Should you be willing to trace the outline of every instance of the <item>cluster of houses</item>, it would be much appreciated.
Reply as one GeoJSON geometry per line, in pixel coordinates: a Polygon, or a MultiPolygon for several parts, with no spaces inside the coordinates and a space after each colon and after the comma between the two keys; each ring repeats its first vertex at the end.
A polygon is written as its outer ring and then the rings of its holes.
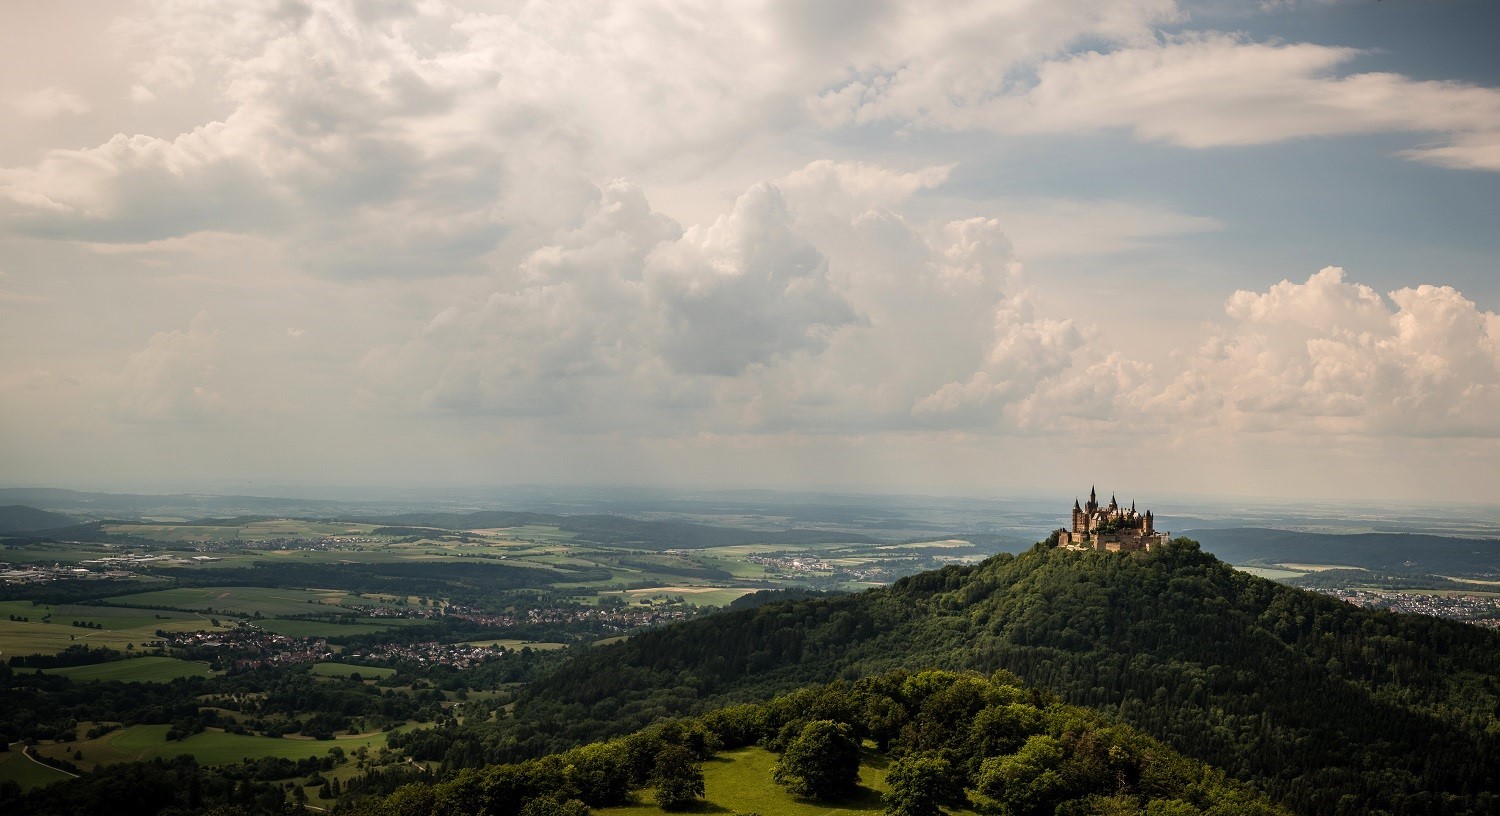
{"type": "Polygon", "coordinates": [[[301,638],[277,634],[250,627],[244,626],[227,631],[161,632],[156,633],[167,646],[192,652],[197,652],[199,656],[231,659],[222,661],[239,669],[286,665],[324,660],[334,655],[325,638],[301,638]]]}
{"type": "Polygon", "coordinates": [[[688,608],[629,607],[556,607],[532,609],[516,614],[491,614],[475,612],[462,606],[450,605],[445,612],[448,616],[488,626],[503,627],[532,624],[561,624],[596,623],[605,629],[621,631],[686,619],[695,613],[688,608]]]}
{"type": "Polygon", "coordinates": [[[344,658],[355,661],[364,660],[383,662],[398,662],[407,661],[425,665],[444,665],[460,669],[470,668],[504,656],[508,649],[498,644],[485,645],[460,643],[446,644],[433,641],[429,642],[403,644],[387,643],[345,654],[344,658]]]}
{"type": "Polygon", "coordinates": [[[1319,591],[1358,606],[1461,620],[1490,628],[1500,629],[1500,598],[1470,595],[1445,595],[1387,591],[1375,589],[1325,589],[1319,591]]]}

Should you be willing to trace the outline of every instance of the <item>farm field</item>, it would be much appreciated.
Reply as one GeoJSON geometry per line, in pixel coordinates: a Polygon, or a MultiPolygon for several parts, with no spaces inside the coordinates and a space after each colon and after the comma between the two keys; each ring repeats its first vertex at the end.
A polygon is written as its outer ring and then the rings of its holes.
{"type": "Polygon", "coordinates": [[[225,586],[219,587],[169,589],[108,598],[108,602],[136,607],[189,609],[251,615],[257,612],[266,617],[305,614],[319,611],[320,605],[338,605],[348,593],[330,591],[322,592],[294,589],[225,586]]]}
{"type": "Polygon", "coordinates": [[[426,622],[418,619],[406,619],[384,618],[382,619],[359,619],[359,623],[345,623],[311,620],[262,619],[254,624],[258,627],[273,633],[294,637],[333,637],[349,635],[357,635],[388,631],[402,626],[419,625],[426,622]]]}
{"type": "Polygon", "coordinates": [[[467,645],[482,646],[490,646],[495,645],[502,646],[507,649],[518,650],[524,647],[528,647],[534,650],[550,651],[564,648],[566,644],[553,642],[541,642],[512,639],[491,639],[487,640],[465,641],[467,645]]]}
{"type": "MultiPolygon", "coordinates": [[[[698,812],[776,814],[780,816],[853,816],[857,814],[880,814],[885,809],[880,796],[886,789],[886,758],[866,750],[860,770],[861,789],[850,800],[831,803],[814,802],[793,797],[772,781],[777,755],[758,746],[723,753],[703,764],[705,783],[705,802],[693,809],[698,812]]],[[[602,816],[669,816],[668,812],[654,805],[652,789],[637,792],[638,805],[596,810],[602,816]]],[[[947,810],[952,814],[970,814],[967,810],[947,810]]]]}
{"type": "Polygon", "coordinates": [[[662,596],[669,597],[680,597],[688,604],[699,606],[724,606],[744,595],[756,592],[757,588],[743,587],[700,586],[662,586],[658,587],[626,590],[616,593],[602,593],[622,596],[632,601],[662,596]]]}
{"type": "Polygon", "coordinates": [[[73,645],[104,646],[123,651],[130,645],[139,647],[144,643],[156,640],[155,631],[159,629],[173,631],[213,630],[208,620],[196,619],[149,620],[147,624],[134,628],[87,629],[71,626],[69,620],[54,618],[53,622],[41,622],[35,616],[29,623],[0,618],[0,659],[18,655],[43,654],[56,654],[73,645]]]}
{"type": "Polygon", "coordinates": [[[164,682],[183,677],[203,677],[211,675],[208,667],[204,664],[160,656],[146,656],[105,663],[62,668],[44,669],[44,673],[66,677],[76,682],[100,681],[141,682],[164,682]]]}
{"type": "Polygon", "coordinates": [[[385,745],[386,735],[382,733],[326,741],[231,734],[215,730],[208,730],[177,741],[168,741],[165,736],[172,726],[163,724],[134,726],[109,733],[92,740],[37,746],[36,751],[49,757],[70,758],[74,751],[82,752],[83,758],[74,762],[85,768],[101,765],[189,754],[204,764],[223,764],[274,756],[295,759],[322,756],[335,746],[350,751],[363,745],[374,749],[385,745]]]}

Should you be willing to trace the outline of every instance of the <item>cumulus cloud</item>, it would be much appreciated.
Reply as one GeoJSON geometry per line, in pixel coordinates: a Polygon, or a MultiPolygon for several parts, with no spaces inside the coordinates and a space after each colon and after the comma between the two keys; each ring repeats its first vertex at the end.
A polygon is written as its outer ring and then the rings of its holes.
{"type": "Polygon", "coordinates": [[[186,328],[157,332],[150,338],[145,347],[131,355],[119,377],[116,416],[127,421],[159,422],[164,421],[191,421],[203,419],[224,407],[224,399],[218,389],[219,370],[216,358],[221,334],[211,327],[211,317],[205,312],[199,312],[186,328]]]}
{"type": "Polygon", "coordinates": [[[420,393],[412,408],[554,418],[571,426],[598,429],[630,427],[675,434],[684,424],[724,432],[832,432],[944,428],[1003,429],[1013,408],[1044,382],[1068,368],[1090,334],[1071,320],[1040,315],[997,220],[982,218],[912,224],[891,208],[944,177],[944,167],[905,172],[865,165],[817,162],[778,181],[754,185],[715,223],[683,229],[652,210],[639,190],[621,181],[604,189],[588,220],[522,261],[505,290],[442,311],[414,340],[374,352],[363,365],[380,394],[420,393]]]}
{"type": "Polygon", "coordinates": [[[1500,315],[1482,310],[1452,287],[1424,285],[1399,289],[1383,296],[1366,285],[1347,281],[1343,268],[1327,267],[1300,283],[1284,280],[1262,292],[1238,291],[1225,302],[1225,320],[1216,324],[1199,347],[1177,357],[1172,365],[1150,366],[1094,346],[1079,353],[1080,363],[1043,382],[1017,409],[1020,427],[1042,431],[1090,429],[1117,432],[1186,434],[1196,429],[1227,434],[1281,432],[1297,436],[1491,436],[1500,430],[1500,315]]]}
{"type": "Polygon", "coordinates": [[[680,241],[659,247],[648,260],[645,275],[650,299],[659,306],[666,331],[660,354],[674,369],[683,373],[730,375],[800,352],[817,352],[826,347],[829,332],[859,319],[849,303],[829,286],[826,257],[792,231],[784,199],[776,188],[763,183],[742,195],[731,212],[709,227],[689,230],[680,241]]]}
{"type": "Polygon", "coordinates": [[[1346,281],[1344,270],[1329,266],[1299,285],[1284,281],[1263,293],[1237,292],[1225,306],[1230,321],[1206,343],[1194,363],[1213,388],[1223,394],[1231,422],[1254,428],[1272,426],[1290,429],[1422,436],[1491,434],[1500,429],[1500,316],[1480,310],[1453,287],[1424,285],[1396,290],[1383,297],[1366,286],[1346,281]]]}

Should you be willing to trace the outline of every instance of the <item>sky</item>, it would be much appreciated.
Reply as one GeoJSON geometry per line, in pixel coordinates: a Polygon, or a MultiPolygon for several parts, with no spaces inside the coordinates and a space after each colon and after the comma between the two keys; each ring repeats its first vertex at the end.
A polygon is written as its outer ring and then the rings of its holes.
{"type": "Polygon", "coordinates": [[[1484,0],[1102,0],[481,2],[477,0],[7,0],[0,48],[0,484],[254,492],[268,485],[620,485],[997,495],[1101,486],[1147,500],[1155,492],[1306,498],[1492,501],[1500,460],[1500,67],[1492,49],[1500,8],[1484,0]]]}

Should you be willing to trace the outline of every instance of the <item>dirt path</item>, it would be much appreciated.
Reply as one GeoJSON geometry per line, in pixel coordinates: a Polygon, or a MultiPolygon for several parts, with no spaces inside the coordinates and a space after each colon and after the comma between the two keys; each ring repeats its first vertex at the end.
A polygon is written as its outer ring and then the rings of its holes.
{"type": "Polygon", "coordinates": [[[80,775],[47,764],[42,762],[32,755],[30,746],[25,746],[18,742],[10,744],[12,748],[17,745],[22,745],[22,755],[31,761],[45,768],[59,772],[73,778],[78,778],[80,775]]]}

